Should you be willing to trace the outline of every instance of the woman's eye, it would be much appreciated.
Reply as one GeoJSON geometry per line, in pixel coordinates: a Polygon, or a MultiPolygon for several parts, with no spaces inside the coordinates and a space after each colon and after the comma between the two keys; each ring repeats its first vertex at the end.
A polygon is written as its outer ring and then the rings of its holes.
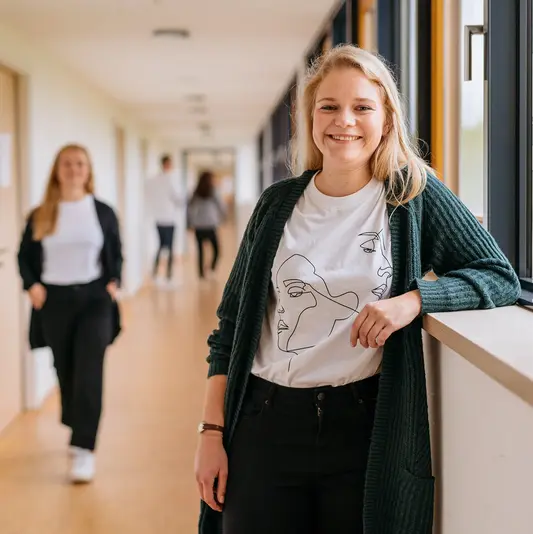
{"type": "Polygon", "coordinates": [[[303,291],[301,290],[293,290],[289,291],[289,296],[292,298],[300,297],[303,293],[303,291]]]}
{"type": "Polygon", "coordinates": [[[369,254],[374,253],[376,252],[375,245],[376,244],[372,241],[370,241],[362,244],[361,247],[365,253],[369,254]]]}

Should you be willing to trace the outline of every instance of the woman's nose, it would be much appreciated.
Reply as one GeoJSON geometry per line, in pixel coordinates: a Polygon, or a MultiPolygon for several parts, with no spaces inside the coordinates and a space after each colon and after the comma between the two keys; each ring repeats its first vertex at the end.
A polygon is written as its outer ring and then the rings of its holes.
{"type": "Polygon", "coordinates": [[[335,122],[337,126],[344,128],[355,125],[356,120],[353,111],[349,109],[340,110],[336,118],[335,122]]]}

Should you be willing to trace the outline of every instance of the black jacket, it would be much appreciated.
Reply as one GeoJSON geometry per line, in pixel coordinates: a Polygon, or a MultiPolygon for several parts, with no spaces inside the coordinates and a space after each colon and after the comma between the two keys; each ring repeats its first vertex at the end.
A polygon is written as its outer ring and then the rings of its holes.
{"type": "MultiPolygon", "coordinates": [[[[105,203],[95,199],[95,206],[98,218],[104,237],[104,242],[101,253],[101,263],[103,272],[102,279],[105,284],[114,281],[120,286],[123,260],[120,234],[118,220],[113,209],[105,203]]],[[[30,213],[21,241],[18,254],[18,264],[24,290],[28,290],[33,284],[41,282],[43,262],[43,251],[41,242],[33,239],[33,226],[35,210],[30,213]]],[[[33,349],[47,346],[42,331],[39,310],[32,309],[30,321],[29,336],[30,347],[33,349]]],[[[114,310],[113,314],[114,322],[113,334],[110,344],[114,341],[120,332],[121,328],[120,312],[118,303],[114,301],[114,310]]]]}

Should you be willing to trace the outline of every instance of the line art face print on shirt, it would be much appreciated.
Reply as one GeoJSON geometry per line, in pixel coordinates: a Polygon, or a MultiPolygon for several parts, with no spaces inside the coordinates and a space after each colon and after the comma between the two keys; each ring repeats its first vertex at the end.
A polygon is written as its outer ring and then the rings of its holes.
{"type": "Polygon", "coordinates": [[[392,276],[392,266],[387,258],[385,250],[385,245],[383,235],[383,229],[378,232],[367,232],[359,234],[359,236],[366,236],[371,238],[360,245],[366,254],[372,254],[377,252],[377,246],[379,246],[379,251],[383,258],[383,265],[380,266],[377,273],[380,278],[385,278],[384,282],[372,290],[372,293],[378,297],[378,300],[381,300],[388,290],[392,276]]]}
{"type": "MultiPolygon", "coordinates": [[[[281,264],[276,274],[275,290],[278,296],[278,318],[277,329],[278,347],[281,351],[295,355],[315,346],[322,340],[332,335],[336,329],[350,319],[359,311],[360,296],[351,290],[337,295],[332,294],[325,279],[318,273],[315,265],[306,257],[300,254],[293,254],[281,264]]],[[[380,253],[383,258],[376,275],[385,281],[370,291],[380,300],[386,294],[392,275],[392,267],[386,256],[382,230],[378,232],[366,232],[358,235],[366,238],[360,247],[366,254],[380,253]]],[[[290,371],[291,358],[288,365],[288,371],[290,371]]]]}

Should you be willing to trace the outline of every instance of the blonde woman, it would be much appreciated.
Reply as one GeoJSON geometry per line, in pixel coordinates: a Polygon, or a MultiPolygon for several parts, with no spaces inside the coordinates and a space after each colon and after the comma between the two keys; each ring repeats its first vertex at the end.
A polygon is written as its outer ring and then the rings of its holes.
{"type": "Polygon", "coordinates": [[[60,389],[62,413],[61,422],[72,430],[71,440],[72,466],[70,475],[73,482],[91,482],[95,471],[94,453],[102,407],[103,370],[106,348],[114,340],[120,329],[119,311],[115,298],[120,283],[122,264],[121,243],[117,218],[111,207],[94,198],[94,182],[91,162],[87,149],[76,145],[68,145],[60,150],[55,159],[42,204],[31,213],[21,241],[18,257],[20,274],[31,301],[30,346],[34,348],[49,346],[52,351],[60,389]]]}
{"type": "Polygon", "coordinates": [[[501,250],[468,209],[438,180],[410,143],[396,85],[381,59],[349,44],[331,50],[310,71],[303,95],[305,155],[297,154],[306,170],[301,176],[277,183],[264,192],[250,220],[218,310],[219,326],[209,338],[210,352],[206,399],[196,460],[196,477],[203,502],[200,520],[200,534],[214,534],[221,525],[225,534],[333,534],[431,534],[434,490],[431,463],[425,379],[421,335],[423,313],[488,308],[514,304],[519,294],[519,280],[501,250]],[[431,269],[439,278],[434,282],[423,278],[431,269]]]}

